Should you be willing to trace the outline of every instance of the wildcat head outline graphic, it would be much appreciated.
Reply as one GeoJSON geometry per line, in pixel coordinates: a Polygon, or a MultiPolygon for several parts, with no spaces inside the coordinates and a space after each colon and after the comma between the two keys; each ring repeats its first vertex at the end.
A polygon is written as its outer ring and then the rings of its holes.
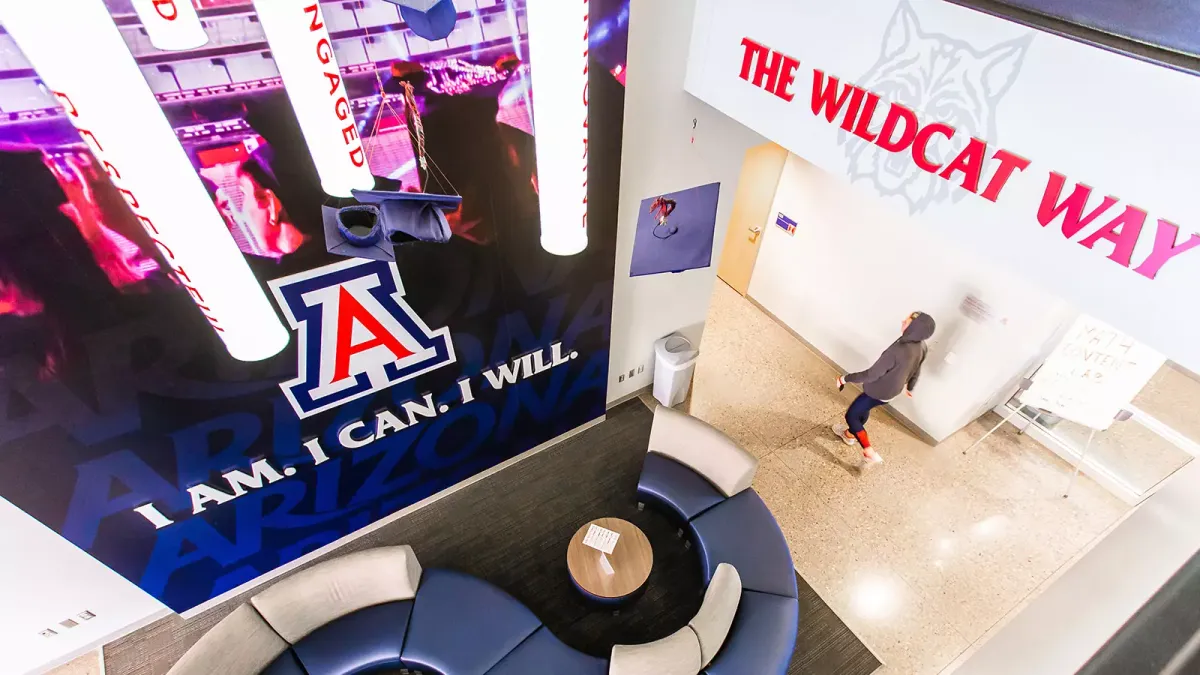
{"type": "MultiPolygon", "coordinates": [[[[977,137],[994,146],[996,142],[998,104],[1014,83],[1022,67],[1033,33],[983,49],[948,35],[924,31],[916,14],[908,0],[902,0],[885,31],[878,60],[864,75],[856,80],[856,84],[882,97],[881,108],[892,100],[914,111],[923,122],[944,122],[958,131],[952,140],[930,145],[928,155],[931,161],[941,164],[950,161],[965,147],[969,137],[977,137]]],[[[907,203],[911,215],[949,198],[956,202],[968,192],[917,167],[909,153],[889,153],[843,131],[839,133],[839,144],[845,145],[850,181],[869,180],[881,195],[902,197],[907,203]]]]}

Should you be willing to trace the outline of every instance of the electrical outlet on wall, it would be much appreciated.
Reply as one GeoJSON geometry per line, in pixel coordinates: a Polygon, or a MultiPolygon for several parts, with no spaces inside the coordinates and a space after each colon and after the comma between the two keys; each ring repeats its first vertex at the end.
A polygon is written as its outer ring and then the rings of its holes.
{"type": "Polygon", "coordinates": [[[623,383],[625,379],[625,375],[621,373],[618,377],[618,383],[623,383]]]}
{"type": "Polygon", "coordinates": [[[635,376],[635,369],[631,369],[628,374],[628,377],[631,378],[635,376]]]}
{"type": "Polygon", "coordinates": [[[644,365],[640,365],[637,369],[637,373],[640,374],[645,371],[645,367],[644,365]]]}

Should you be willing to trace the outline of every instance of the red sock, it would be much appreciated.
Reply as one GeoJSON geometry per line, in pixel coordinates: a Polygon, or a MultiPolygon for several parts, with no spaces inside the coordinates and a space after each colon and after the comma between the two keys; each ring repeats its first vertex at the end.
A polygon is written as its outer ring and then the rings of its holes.
{"type": "Polygon", "coordinates": [[[861,446],[865,450],[871,447],[870,441],[867,434],[865,430],[854,433],[861,446]]]}

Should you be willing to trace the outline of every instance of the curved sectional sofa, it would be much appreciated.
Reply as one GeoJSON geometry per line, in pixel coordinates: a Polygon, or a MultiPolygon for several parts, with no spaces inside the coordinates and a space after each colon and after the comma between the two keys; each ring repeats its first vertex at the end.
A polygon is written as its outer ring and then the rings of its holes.
{"type": "Polygon", "coordinates": [[[688,624],[666,638],[644,645],[614,645],[609,660],[586,655],[563,644],[519,601],[484,580],[447,569],[423,570],[410,546],[383,547],[349,554],[306,568],[262,591],[214,626],[174,666],[167,675],[350,675],[403,668],[431,675],[762,675],[786,673],[795,641],[798,617],[795,580],[787,547],[772,516],[749,485],[757,465],[755,459],[712,428],[682,413],[659,407],[637,493],[687,524],[700,554],[707,587],[701,609],[688,624]]]}

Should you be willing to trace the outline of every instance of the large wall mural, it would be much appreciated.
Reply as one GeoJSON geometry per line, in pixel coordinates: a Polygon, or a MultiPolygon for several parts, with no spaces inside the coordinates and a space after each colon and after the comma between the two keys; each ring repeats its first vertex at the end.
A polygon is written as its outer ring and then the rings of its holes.
{"type": "Polygon", "coordinates": [[[431,40],[412,33],[395,5],[379,0],[319,4],[353,130],[375,191],[461,196],[461,204],[443,213],[449,236],[425,237],[392,231],[385,260],[339,255],[329,233],[329,214],[355,201],[326,193],[256,11],[249,0],[200,0],[195,6],[208,42],[182,51],[159,50],[129,0],[105,0],[107,8],[238,252],[290,338],[281,352],[256,362],[233,359],[201,295],[106,161],[107,150],[72,123],[71,112],[20,50],[18,30],[0,36],[0,462],[0,495],[177,611],[187,610],[603,414],[605,406],[629,0],[590,0],[588,83],[588,248],[573,256],[553,256],[541,246],[530,40],[524,0],[456,0],[457,22],[447,38],[431,40]]]}

